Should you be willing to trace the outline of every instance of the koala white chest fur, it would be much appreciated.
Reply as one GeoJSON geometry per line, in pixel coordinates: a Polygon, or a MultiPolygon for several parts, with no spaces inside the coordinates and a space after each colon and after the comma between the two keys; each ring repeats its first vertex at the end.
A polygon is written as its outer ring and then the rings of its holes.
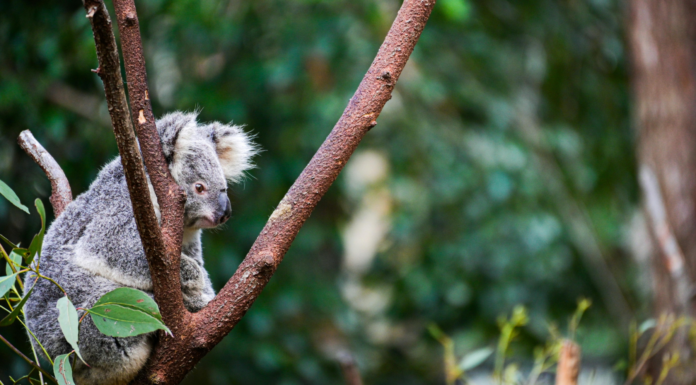
{"type": "MultiPolygon", "coordinates": [[[[41,255],[41,273],[57,281],[66,291],[77,308],[90,308],[103,294],[120,287],[130,287],[152,293],[150,273],[135,221],[120,157],[105,165],[86,192],[77,197],[53,223],[46,234],[41,255]]],[[[226,184],[239,181],[245,171],[252,167],[251,159],[256,152],[256,146],[240,127],[218,123],[200,124],[196,122],[196,114],[176,112],[167,115],[157,121],[157,128],[172,176],[187,192],[184,219],[184,236],[181,259],[181,284],[185,305],[189,311],[195,312],[204,307],[215,295],[203,261],[200,236],[202,229],[215,227],[225,222],[232,213],[226,184]]],[[[89,368],[78,361],[74,375],[78,385],[104,385],[127,384],[146,363],[156,337],[155,333],[123,338],[107,337],[98,331],[89,316],[80,325],[80,349],[89,368]]],[[[59,328],[56,303],[63,293],[48,280],[37,280],[33,293],[24,307],[28,325],[52,358],[72,351],[59,328]]],[[[151,196],[159,218],[159,211],[156,198],[150,185],[151,196]]],[[[28,284],[24,292],[32,288],[28,284]]]]}

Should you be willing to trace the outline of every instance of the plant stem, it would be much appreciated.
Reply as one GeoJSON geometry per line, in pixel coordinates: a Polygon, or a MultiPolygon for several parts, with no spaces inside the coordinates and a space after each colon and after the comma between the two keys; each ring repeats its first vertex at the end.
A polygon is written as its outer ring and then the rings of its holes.
{"type": "Polygon", "coordinates": [[[7,340],[0,334],[0,339],[12,350],[23,359],[31,366],[35,368],[45,375],[52,381],[57,384],[57,380],[49,373],[32,361],[16,348],[7,340]]]}

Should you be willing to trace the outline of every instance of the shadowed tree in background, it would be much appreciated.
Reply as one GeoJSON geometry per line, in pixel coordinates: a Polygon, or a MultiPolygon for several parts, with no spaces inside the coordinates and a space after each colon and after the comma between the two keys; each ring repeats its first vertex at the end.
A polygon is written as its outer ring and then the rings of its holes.
{"type": "MultiPolygon", "coordinates": [[[[643,207],[653,244],[652,269],[654,300],[655,315],[672,314],[679,316],[694,316],[694,278],[696,274],[696,24],[693,19],[696,15],[696,2],[691,0],[662,1],[658,0],[632,0],[630,4],[630,40],[633,60],[634,116],[636,125],[639,181],[643,195],[643,207]]],[[[696,378],[696,370],[693,365],[696,355],[687,331],[683,327],[668,349],[680,353],[683,370],[675,370],[670,380],[671,384],[692,384],[696,378]]],[[[651,370],[654,379],[658,377],[661,357],[651,370]]]]}

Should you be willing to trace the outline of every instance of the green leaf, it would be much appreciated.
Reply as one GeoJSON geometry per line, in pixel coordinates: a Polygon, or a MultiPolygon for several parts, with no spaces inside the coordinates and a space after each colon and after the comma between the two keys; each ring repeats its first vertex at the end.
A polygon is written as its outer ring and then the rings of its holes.
{"type": "Polygon", "coordinates": [[[34,287],[33,287],[16,306],[12,312],[0,321],[0,326],[7,326],[12,324],[20,313],[24,305],[33,291],[34,287]]]}
{"type": "Polygon", "coordinates": [[[72,370],[69,358],[70,353],[57,356],[54,361],[54,375],[59,385],[74,385],[75,383],[72,374],[72,370]]]}
{"type": "Polygon", "coordinates": [[[467,371],[472,369],[478,366],[484,362],[491,356],[494,351],[492,348],[486,347],[474,351],[465,355],[459,362],[458,367],[463,371],[467,371]]]}
{"type": "MultiPolygon", "coordinates": [[[[21,255],[17,253],[13,250],[8,257],[9,257],[9,259],[13,264],[16,271],[19,271],[22,260],[22,259],[21,255]]],[[[15,270],[13,270],[9,263],[6,266],[6,273],[8,276],[14,274],[15,270]]]]}
{"type": "Polygon", "coordinates": [[[160,329],[164,330],[171,335],[171,331],[160,320],[144,312],[133,307],[114,304],[95,306],[88,310],[97,328],[105,335],[116,337],[128,337],[150,332],[160,329]]]}
{"type": "Polygon", "coordinates": [[[41,250],[45,233],[45,209],[43,204],[41,200],[37,198],[35,201],[35,205],[40,216],[41,220],[42,227],[40,231],[33,239],[29,247],[27,256],[25,256],[25,261],[27,265],[31,264],[35,257],[41,250]]]}
{"type": "Polygon", "coordinates": [[[0,277],[0,297],[4,296],[13,286],[15,282],[17,274],[10,274],[12,275],[4,276],[0,277]]]}
{"type": "Polygon", "coordinates": [[[0,194],[2,195],[11,203],[28,214],[29,214],[28,208],[21,203],[18,197],[15,193],[7,184],[0,180],[0,194]]]}
{"type": "Polygon", "coordinates": [[[170,330],[164,324],[157,305],[149,295],[139,290],[128,288],[118,288],[106,294],[99,299],[92,308],[88,310],[97,328],[106,335],[117,337],[125,337],[137,335],[161,329],[171,334],[170,330]]]}
{"type": "Polygon", "coordinates": [[[146,293],[137,289],[127,288],[119,288],[105,294],[94,304],[93,308],[104,305],[115,304],[128,307],[132,307],[145,313],[161,321],[162,319],[158,306],[154,300],[146,293]]]}
{"type": "Polygon", "coordinates": [[[67,341],[72,347],[79,358],[84,362],[85,362],[81,355],[78,345],[78,332],[79,324],[77,310],[67,296],[65,296],[58,300],[56,306],[59,311],[59,315],[58,319],[60,327],[67,341]]]}

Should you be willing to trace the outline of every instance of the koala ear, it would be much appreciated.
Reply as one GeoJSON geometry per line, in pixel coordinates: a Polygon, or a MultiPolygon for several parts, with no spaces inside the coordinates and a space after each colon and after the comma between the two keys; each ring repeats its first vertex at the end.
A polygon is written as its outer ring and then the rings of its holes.
{"type": "Polygon", "coordinates": [[[157,120],[156,124],[165,157],[168,163],[172,164],[178,140],[185,141],[189,135],[181,135],[182,131],[191,132],[195,130],[197,125],[196,120],[198,112],[187,113],[178,111],[170,113],[157,120]]]}
{"type": "Polygon", "coordinates": [[[243,172],[254,167],[251,158],[258,153],[258,146],[252,141],[252,137],[248,134],[244,132],[241,126],[231,125],[226,125],[218,122],[214,122],[208,126],[212,129],[212,138],[215,146],[219,161],[226,179],[230,182],[236,182],[241,179],[243,172]]]}

